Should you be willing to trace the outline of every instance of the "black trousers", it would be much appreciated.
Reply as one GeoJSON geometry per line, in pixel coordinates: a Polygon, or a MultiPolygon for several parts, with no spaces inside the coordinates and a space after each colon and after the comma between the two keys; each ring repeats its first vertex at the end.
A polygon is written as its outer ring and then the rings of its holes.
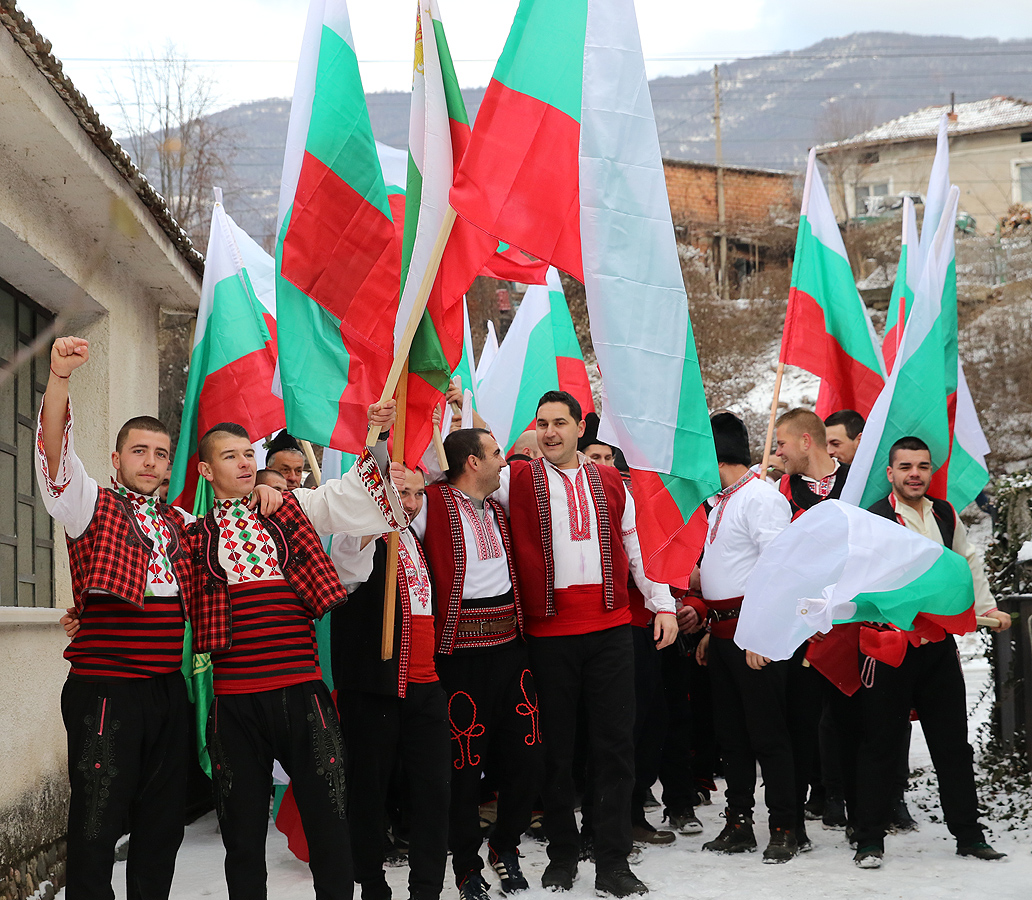
{"type": "Polygon", "coordinates": [[[630,624],[581,635],[528,638],[530,658],[540,696],[541,726],[545,744],[546,772],[543,796],[549,859],[575,864],[579,853],[579,838],[575,816],[576,797],[573,776],[574,747],[578,709],[583,705],[587,716],[588,750],[592,774],[594,847],[597,870],[604,871],[624,864],[631,850],[630,799],[634,781],[634,722],[635,718],[634,657],[630,624]]]}
{"type": "Polygon", "coordinates": [[[792,747],[793,764],[794,768],[796,828],[799,835],[806,834],[805,805],[812,774],[818,765],[820,750],[819,733],[826,685],[830,684],[814,667],[802,665],[808,644],[804,642],[786,663],[786,699],[787,721],[792,747]]]}
{"type": "Polygon", "coordinates": [[[225,870],[230,900],[261,900],[267,896],[266,839],[268,827],[273,759],[279,760],[290,779],[307,841],[317,900],[351,900],[354,888],[346,808],[346,755],[337,713],[324,682],[310,681],[296,685],[252,694],[217,695],[209,713],[207,734],[212,766],[214,798],[226,854],[225,870]]]}
{"type": "Polygon", "coordinates": [[[635,780],[632,791],[631,806],[632,825],[646,824],[644,805],[648,791],[659,777],[664,744],[667,736],[668,714],[663,689],[660,651],[657,650],[653,636],[653,626],[631,626],[635,661],[635,780]]]}
{"type": "Polygon", "coordinates": [[[482,839],[479,813],[482,775],[488,764],[499,779],[498,814],[490,845],[497,852],[516,852],[524,829],[528,828],[543,777],[544,759],[538,713],[538,698],[529,666],[526,645],[517,639],[495,648],[482,648],[436,656],[437,670],[448,698],[448,718],[451,734],[451,799],[449,842],[457,885],[472,871],[481,871],[483,864],[480,854],[482,839]]]}
{"type": "Polygon", "coordinates": [[[865,685],[859,692],[863,713],[864,737],[857,754],[857,845],[882,847],[897,788],[896,775],[900,750],[905,738],[911,707],[917,710],[938,780],[940,800],[948,829],[960,845],[984,841],[984,832],[978,820],[977,797],[973,767],[973,751],[967,740],[965,686],[955,639],[949,634],[944,640],[909,648],[899,668],[870,660],[865,685]]]}
{"type": "Polygon", "coordinates": [[[667,710],[668,727],[662,749],[659,777],[663,787],[662,800],[668,814],[681,815],[693,815],[697,795],[694,777],[693,746],[694,737],[693,698],[691,683],[692,676],[686,641],[681,637],[673,644],[659,652],[664,698],[667,710]]]}
{"type": "MultiPolygon", "coordinates": [[[[407,806],[409,817],[409,895],[412,900],[436,900],[442,892],[448,849],[451,756],[446,697],[440,683],[408,683],[405,699],[357,691],[338,691],[338,701],[348,754],[348,808],[355,881],[360,884],[386,887],[383,870],[387,804],[391,778],[397,763],[408,786],[407,806]]],[[[387,892],[372,890],[365,893],[377,896],[389,896],[387,892]]]]}
{"type": "Polygon", "coordinates": [[[95,682],[67,680],[60,701],[67,734],[68,770],[71,789],[67,839],[67,897],[71,900],[113,899],[111,882],[116,841],[128,831],[130,835],[126,877],[129,900],[165,900],[169,896],[177,852],[183,839],[188,753],[189,705],[181,672],[150,678],[95,682]]]}
{"type": "Polygon", "coordinates": [[[730,639],[711,637],[708,654],[713,700],[715,731],[723,755],[727,806],[734,814],[751,815],[753,811],[757,761],[762,773],[770,827],[794,828],[797,822],[794,764],[787,708],[788,662],[773,662],[758,670],[750,669],[746,663],[745,652],[730,639]]]}

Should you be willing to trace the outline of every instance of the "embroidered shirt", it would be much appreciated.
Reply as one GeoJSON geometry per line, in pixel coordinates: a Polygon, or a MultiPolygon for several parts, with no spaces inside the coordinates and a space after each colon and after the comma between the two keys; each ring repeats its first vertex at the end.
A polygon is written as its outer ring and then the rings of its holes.
{"type": "Polygon", "coordinates": [[[840,464],[839,460],[833,458],[834,467],[832,472],[828,475],[818,479],[813,478],[804,474],[800,476],[810,490],[823,499],[827,498],[834,487],[840,464]]]}
{"type": "Polygon", "coordinates": [[[787,501],[777,488],[754,477],[750,476],[732,492],[729,487],[727,496],[710,511],[708,519],[710,535],[701,564],[702,593],[706,600],[718,601],[743,596],[746,582],[763,550],[791,521],[791,510],[787,501]]]}
{"type": "Polygon", "coordinates": [[[282,580],[283,575],[279,565],[276,546],[257,513],[246,506],[248,497],[215,501],[214,514],[220,532],[219,551],[219,561],[226,573],[229,584],[233,585],[259,581],[282,580]]]}
{"type": "MultiPolygon", "coordinates": [[[[410,604],[412,616],[432,616],[432,587],[425,559],[411,528],[400,531],[399,550],[399,575],[404,571],[410,604]]],[[[368,580],[372,573],[376,541],[370,540],[365,547],[361,547],[362,537],[337,534],[331,540],[329,555],[341,581],[349,591],[368,580]]]]}

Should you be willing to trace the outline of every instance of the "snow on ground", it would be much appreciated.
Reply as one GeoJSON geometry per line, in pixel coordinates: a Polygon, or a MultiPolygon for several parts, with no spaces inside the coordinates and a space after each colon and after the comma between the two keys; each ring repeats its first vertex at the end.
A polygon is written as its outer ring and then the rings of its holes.
{"type": "MultiPolygon", "coordinates": [[[[696,811],[706,827],[702,835],[678,838],[672,846],[646,848],[632,867],[649,886],[653,897],[675,900],[797,900],[801,898],[935,900],[1004,900],[1027,896],[1032,879],[1032,822],[1018,830],[991,832],[989,840],[1009,858],[993,863],[956,857],[954,842],[941,821],[941,813],[929,777],[913,777],[907,803],[921,827],[917,833],[887,837],[885,865],[879,870],[857,870],[843,832],[824,830],[819,823],[810,823],[809,832],[816,849],[780,866],[762,864],[759,852],[734,857],[701,852],[701,844],[715,836],[722,826],[720,799],[696,811]]],[[[223,850],[213,812],[188,827],[179,857],[171,899],[228,898],[223,873],[223,850]]],[[[269,897],[273,900],[310,900],[314,895],[309,869],[288,851],[284,837],[270,825],[267,847],[269,897]]],[[[975,707],[968,726],[971,740],[988,715],[989,703],[976,703],[990,675],[977,636],[967,636],[960,641],[966,677],[969,709],[975,707]]],[[[526,837],[522,843],[523,869],[533,887],[520,900],[555,900],[555,895],[540,888],[540,876],[547,862],[543,846],[526,837]]],[[[932,772],[919,722],[912,733],[911,767],[932,772]]],[[[569,900],[594,897],[592,863],[583,863],[569,900]]],[[[395,898],[407,898],[407,867],[386,870],[395,898]]],[[[114,879],[116,898],[125,899],[125,863],[117,863],[114,879]]],[[[762,849],[767,838],[762,806],[757,811],[756,835],[762,849]]],[[[442,897],[452,900],[458,895],[449,876],[442,897]]],[[[503,897],[492,874],[487,875],[495,898],[503,897]]],[[[661,828],[661,810],[651,810],[649,820],[661,828]]]]}

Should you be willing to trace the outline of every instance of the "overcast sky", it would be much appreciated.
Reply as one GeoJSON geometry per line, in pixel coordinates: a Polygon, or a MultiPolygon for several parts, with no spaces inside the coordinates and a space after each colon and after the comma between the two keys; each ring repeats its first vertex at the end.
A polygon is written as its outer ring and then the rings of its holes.
{"type": "MultiPolygon", "coordinates": [[[[67,73],[111,126],[118,128],[111,102],[111,84],[124,91],[125,58],[160,51],[169,40],[191,59],[203,60],[218,83],[221,106],[291,94],[308,0],[102,0],[19,0],[19,7],[52,42],[55,55],[64,61],[67,73]]],[[[816,0],[637,0],[639,24],[650,76],[689,73],[725,60],[803,48],[821,39],[862,31],[889,31],[1012,39],[1032,36],[1032,3],[1025,1],[987,4],[961,0],[874,0],[839,3],[816,0]]],[[[412,0],[351,0],[349,7],[366,90],[407,90],[411,84],[411,57],[416,5],[412,0]]],[[[461,84],[469,88],[486,84],[510,27],[518,0],[438,0],[461,84]]]]}

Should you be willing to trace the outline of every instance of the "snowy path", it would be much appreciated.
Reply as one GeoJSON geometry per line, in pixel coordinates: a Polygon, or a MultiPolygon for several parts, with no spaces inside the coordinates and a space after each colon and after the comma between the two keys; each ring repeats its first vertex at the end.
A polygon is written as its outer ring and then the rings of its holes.
{"type": "MultiPolygon", "coordinates": [[[[706,827],[702,835],[678,838],[674,845],[645,849],[633,869],[651,888],[651,897],[691,900],[805,900],[809,898],[900,898],[904,900],[981,900],[1005,900],[1028,896],[1032,882],[1032,828],[990,835],[993,845],[1011,855],[997,864],[959,858],[945,826],[928,818],[938,812],[933,793],[920,786],[907,795],[911,810],[921,827],[917,833],[888,837],[885,865],[880,870],[862,871],[855,868],[843,832],[822,830],[820,823],[811,823],[809,834],[817,848],[783,866],[762,865],[759,853],[728,857],[700,852],[701,844],[717,834],[722,825],[720,801],[696,811],[706,827]]],[[[180,853],[172,894],[173,900],[228,897],[222,872],[223,852],[213,812],[189,827],[180,853]]],[[[270,826],[267,848],[271,900],[308,900],[314,896],[308,867],[291,855],[281,834],[270,826]]],[[[533,887],[520,900],[555,900],[555,895],[536,886],[547,860],[542,846],[525,837],[521,850],[525,856],[523,867],[533,887]]],[[[970,705],[980,692],[989,671],[983,658],[965,660],[970,705]]],[[[569,900],[593,897],[593,864],[583,863],[569,900]]],[[[407,898],[407,867],[388,869],[388,880],[397,899],[407,898]]],[[[928,766],[928,755],[919,728],[915,728],[911,756],[912,767],[928,766]]],[[[124,863],[119,863],[115,872],[116,898],[125,898],[124,863]]],[[[985,714],[984,707],[971,720],[971,738],[985,714]]],[[[442,897],[448,900],[458,896],[449,879],[442,897]]],[[[757,824],[757,838],[762,848],[766,839],[766,829],[757,824]]],[[[654,825],[661,826],[659,810],[653,810],[649,817],[654,825]]],[[[491,874],[493,896],[503,896],[491,874]]],[[[763,809],[757,809],[757,823],[765,821],[763,809]]],[[[962,647],[969,652],[975,647],[970,642],[962,647]]]]}

